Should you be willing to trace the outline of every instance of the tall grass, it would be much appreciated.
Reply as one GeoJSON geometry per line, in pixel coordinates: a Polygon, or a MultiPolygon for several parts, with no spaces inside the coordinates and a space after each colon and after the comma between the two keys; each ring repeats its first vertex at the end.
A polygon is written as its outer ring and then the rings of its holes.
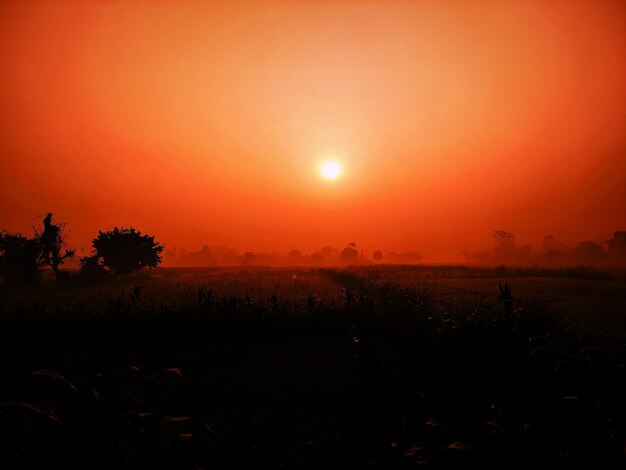
{"type": "MultiPolygon", "coordinates": [[[[85,386],[70,382],[56,370],[37,371],[27,379],[38,382],[38,397],[26,391],[0,405],[0,428],[6,437],[0,455],[52,462],[59,468],[124,465],[122,455],[141,460],[143,468],[254,468],[252,447],[235,435],[229,440],[219,439],[202,424],[224,409],[211,403],[205,392],[220,374],[230,378],[229,386],[259,383],[241,373],[241,364],[263,355],[271,358],[270,367],[289,366],[287,375],[276,379],[269,391],[241,389],[248,402],[239,405],[256,420],[265,406],[279,416],[281,387],[288,389],[297,376],[309,384],[310,398],[301,400],[293,413],[316,415],[298,426],[308,429],[317,418],[323,420],[327,432],[314,437],[324,468],[576,468],[577,464],[617,469],[625,463],[623,449],[626,433],[626,348],[620,343],[626,336],[592,336],[583,322],[576,324],[582,297],[595,293],[607,303],[592,298],[590,308],[622,305],[624,284],[614,279],[590,278],[587,271],[527,279],[528,272],[503,268],[481,272],[435,268],[381,268],[244,271],[161,271],[155,276],[135,276],[108,286],[2,293],[0,341],[5,349],[61,345],[79,352],[85,343],[144,349],[147,356],[167,347],[196,344],[198,354],[180,355],[183,371],[207,360],[206,344],[218,343],[224,366],[199,378],[188,418],[169,414],[168,401],[186,402],[190,393],[169,365],[161,375],[145,376],[131,367],[118,375],[96,376],[85,386]],[[302,355],[302,344],[312,349],[313,366],[307,369],[294,352],[302,355]],[[508,280],[510,291],[497,286],[508,280]],[[331,346],[332,356],[318,349],[331,346]],[[504,300],[513,302],[506,311],[504,300]]],[[[265,434],[278,433],[271,418],[265,420],[265,434]]],[[[252,419],[246,414],[237,428],[242,435],[252,419]]],[[[265,462],[283,463],[266,448],[265,462]]],[[[593,321],[611,316],[603,307],[593,321]]],[[[303,446],[295,451],[308,456],[303,446]]]]}

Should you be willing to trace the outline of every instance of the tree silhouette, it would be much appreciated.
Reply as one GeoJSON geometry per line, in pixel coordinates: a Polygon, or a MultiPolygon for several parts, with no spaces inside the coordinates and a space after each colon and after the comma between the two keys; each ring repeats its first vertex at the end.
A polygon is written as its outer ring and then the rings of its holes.
{"type": "Polygon", "coordinates": [[[358,260],[358,252],[356,248],[356,243],[351,242],[340,252],[340,258],[344,263],[351,264],[357,264],[358,260]]]}
{"type": "Polygon", "coordinates": [[[582,241],[575,246],[572,254],[573,254],[574,259],[578,262],[591,264],[604,262],[606,254],[600,245],[592,241],[582,241]]]}
{"type": "Polygon", "coordinates": [[[375,250],[372,255],[375,262],[381,262],[383,258],[383,252],[380,250],[375,250]]]}
{"type": "Polygon", "coordinates": [[[74,256],[75,250],[66,248],[64,229],[65,223],[52,223],[53,214],[49,212],[43,220],[44,228],[41,234],[36,233],[36,238],[40,246],[40,254],[39,263],[43,266],[49,266],[54,272],[56,277],[59,278],[59,265],[63,264],[65,260],[74,256]]]}
{"type": "Polygon", "coordinates": [[[59,267],[65,260],[74,256],[74,250],[66,248],[64,228],[65,223],[52,223],[53,213],[48,213],[43,220],[43,229],[40,234],[34,227],[34,236],[30,239],[19,233],[12,233],[4,231],[0,233],[0,268],[7,283],[35,283],[42,269],[49,267],[53,270],[58,280],[59,276],[59,267]]]}
{"type": "Polygon", "coordinates": [[[493,235],[497,242],[501,244],[509,242],[510,243],[515,242],[516,237],[512,232],[504,230],[494,230],[493,235]]]}
{"type": "Polygon", "coordinates": [[[333,248],[328,246],[323,246],[325,247],[322,247],[320,252],[324,259],[331,259],[333,256],[334,249],[333,248]]]}
{"type": "Polygon", "coordinates": [[[79,270],[80,278],[83,281],[93,283],[103,283],[112,279],[109,273],[99,261],[99,257],[96,255],[82,257],[80,260],[80,266],[79,270]]]}
{"type": "Polygon", "coordinates": [[[242,264],[245,266],[253,265],[252,264],[255,258],[255,254],[251,251],[246,251],[241,259],[242,264]]]}
{"type": "Polygon", "coordinates": [[[94,255],[102,261],[102,265],[109,269],[113,276],[131,273],[146,268],[156,268],[162,260],[160,254],[165,247],[161,244],[156,242],[153,236],[143,235],[133,228],[121,228],[115,227],[112,231],[105,232],[99,231],[98,237],[93,240],[94,255]]]}
{"type": "Polygon", "coordinates": [[[505,230],[494,230],[493,235],[497,244],[493,251],[495,260],[499,262],[509,261],[514,261],[517,254],[517,248],[515,242],[516,238],[513,233],[505,230]]]}
{"type": "Polygon", "coordinates": [[[626,259],[626,231],[615,231],[613,237],[609,240],[605,241],[609,247],[609,252],[611,256],[618,260],[622,260],[626,259]]]}
{"type": "Polygon", "coordinates": [[[30,284],[36,281],[40,272],[39,262],[40,252],[40,245],[37,238],[27,238],[18,233],[10,233],[3,230],[0,234],[0,271],[4,275],[5,283],[10,284],[16,284],[23,283],[30,284]]]}
{"type": "Polygon", "coordinates": [[[287,256],[292,259],[300,260],[303,256],[301,251],[297,249],[293,249],[289,251],[287,256]]]}

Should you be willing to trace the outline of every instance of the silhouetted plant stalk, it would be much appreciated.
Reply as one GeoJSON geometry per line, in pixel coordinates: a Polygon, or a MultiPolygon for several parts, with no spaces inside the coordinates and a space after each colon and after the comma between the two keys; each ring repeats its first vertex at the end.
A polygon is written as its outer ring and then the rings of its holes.
{"type": "Polygon", "coordinates": [[[280,300],[278,294],[274,293],[270,294],[270,299],[271,311],[273,315],[278,315],[280,310],[280,300]]]}
{"type": "Polygon", "coordinates": [[[347,285],[343,290],[343,297],[345,301],[345,304],[347,309],[351,309],[354,303],[354,294],[353,289],[351,285],[347,285]]]}
{"type": "Polygon", "coordinates": [[[513,297],[511,291],[510,285],[506,281],[504,286],[499,283],[500,294],[500,298],[504,304],[504,310],[506,318],[512,316],[512,307],[513,297]]]}
{"type": "Polygon", "coordinates": [[[130,297],[134,311],[138,309],[141,297],[141,292],[142,294],[143,287],[139,285],[135,285],[132,289],[132,293],[131,291],[130,297]]]}

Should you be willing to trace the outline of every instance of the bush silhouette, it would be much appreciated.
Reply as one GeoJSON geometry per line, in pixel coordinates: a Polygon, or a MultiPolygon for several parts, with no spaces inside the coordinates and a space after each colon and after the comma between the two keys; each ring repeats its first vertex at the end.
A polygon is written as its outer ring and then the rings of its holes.
{"type": "Polygon", "coordinates": [[[0,271],[4,275],[5,283],[10,284],[32,284],[36,281],[40,273],[39,261],[40,257],[40,244],[37,238],[28,238],[18,233],[11,233],[4,231],[0,233],[0,271]]]}
{"type": "Polygon", "coordinates": [[[100,283],[112,280],[109,273],[100,262],[98,256],[93,255],[80,258],[80,266],[79,273],[81,281],[92,283],[100,283]]]}
{"type": "Polygon", "coordinates": [[[155,268],[161,263],[161,254],[165,246],[155,241],[154,236],[144,235],[133,228],[121,228],[116,227],[111,231],[105,232],[99,231],[98,237],[93,240],[94,255],[97,260],[101,260],[102,266],[106,267],[113,276],[131,273],[146,268],[155,268]]]}

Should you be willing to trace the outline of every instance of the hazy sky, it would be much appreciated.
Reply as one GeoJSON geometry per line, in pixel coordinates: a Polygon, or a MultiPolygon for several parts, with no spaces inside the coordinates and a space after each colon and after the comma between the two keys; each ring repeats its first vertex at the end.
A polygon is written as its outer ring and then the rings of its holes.
{"type": "Polygon", "coordinates": [[[266,251],[298,248],[310,252],[324,245],[342,247],[352,240],[365,250],[420,250],[428,261],[459,260],[462,250],[491,246],[491,232],[498,227],[515,232],[521,242],[537,245],[548,232],[567,242],[607,239],[616,229],[626,229],[626,1],[588,1],[374,2],[341,1],[219,2],[1,2],[0,7],[0,228],[28,232],[38,216],[50,209],[69,224],[74,244],[88,244],[99,229],[133,225],[171,246],[229,245],[242,250],[266,251]],[[341,163],[344,173],[334,181],[322,180],[316,167],[331,156],[341,163]]]}

